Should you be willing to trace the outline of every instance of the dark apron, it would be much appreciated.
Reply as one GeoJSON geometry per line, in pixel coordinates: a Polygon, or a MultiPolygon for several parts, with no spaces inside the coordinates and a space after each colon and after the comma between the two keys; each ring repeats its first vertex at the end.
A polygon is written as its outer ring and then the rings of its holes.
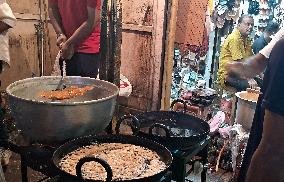
{"type": "Polygon", "coordinates": [[[245,182],[245,179],[247,172],[249,166],[253,155],[257,148],[260,143],[262,136],[263,127],[264,115],[264,107],[263,109],[261,105],[262,103],[263,95],[262,93],[259,97],[257,104],[253,121],[251,129],[250,134],[245,152],[239,175],[238,180],[238,182],[245,182]]]}

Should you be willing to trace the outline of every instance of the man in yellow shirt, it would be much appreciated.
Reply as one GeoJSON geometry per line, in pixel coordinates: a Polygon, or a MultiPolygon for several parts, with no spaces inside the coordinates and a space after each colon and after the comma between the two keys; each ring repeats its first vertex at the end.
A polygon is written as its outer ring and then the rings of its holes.
{"type": "Polygon", "coordinates": [[[252,43],[249,37],[248,37],[251,33],[253,29],[254,24],[254,20],[252,16],[248,15],[244,15],[239,18],[237,28],[230,34],[228,36],[225,40],[221,48],[220,59],[218,74],[218,81],[220,85],[224,88],[227,86],[233,87],[238,91],[244,90],[250,86],[256,85],[256,81],[252,80],[254,79],[249,80],[231,77],[228,77],[225,69],[225,65],[230,62],[235,61],[243,61],[244,59],[249,57],[253,55],[252,48],[252,43]]]}

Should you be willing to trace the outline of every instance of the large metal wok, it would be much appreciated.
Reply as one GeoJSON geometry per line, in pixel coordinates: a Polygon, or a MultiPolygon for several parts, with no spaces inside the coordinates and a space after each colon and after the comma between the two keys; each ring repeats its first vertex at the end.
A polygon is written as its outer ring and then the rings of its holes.
{"type": "MultiPolygon", "coordinates": [[[[135,135],[150,139],[155,141],[165,146],[171,150],[181,149],[186,149],[194,146],[203,140],[208,136],[210,128],[208,123],[201,119],[197,117],[187,114],[181,112],[171,111],[154,111],[142,113],[136,116],[130,115],[126,115],[121,118],[117,121],[116,130],[119,130],[120,126],[123,121],[127,121],[127,119],[131,119],[131,123],[127,122],[128,125],[130,125],[134,134],[135,135]]],[[[184,112],[186,112],[186,106],[184,101],[184,112]]],[[[173,107],[176,102],[172,102],[172,107],[173,107]]]]}
{"type": "Polygon", "coordinates": [[[27,139],[33,142],[37,141],[42,143],[57,142],[63,141],[67,139],[100,132],[107,127],[111,120],[114,112],[117,97],[119,91],[118,87],[111,83],[105,81],[84,77],[65,77],[65,83],[67,87],[72,85],[81,87],[89,85],[93,85],[94,89],[85,93],[84,95],[62,101],[46,99],[39,96],[39,91],[48,91],[56,89],[57,86],[61,78],[60,76],[47,76],[45,77],[38,77],[21,80],[13,83],[7,87],[7,91],[11,110],[17,126],[22,132],[27,139]]]}
{"type": "MultiPolygon", "coordinates": [[[[91,136],[79,138],[66,143],[60,147],[56,150],[53,156],[53,162],[59,170],[61,175],[70,181],[95,181],[93,180],[82,180],[81,168],[84,163],[91,161],[95,161],[99,163],[104,167],[107,172],[107,182],[112,181],[112,173],[111,166],[108,165],[107,162],[99,158],[92,156],[87,156],[81,159],[77,164],[76,169],[77,175],[72,175],[61,169],[60,165],[59,165],[62,158],[69,153],[79,148],[90,145],[105,143],[120,143],[131,144],[144,147],[151,150],[156,152],[159,156],[161,161],[162,161],[166,164],[166,168],[155,175],[141,178],[137,177],[136,179],[128,180],[122,180],[125,181],[137,181],[154,182],[159,181],[165,175],[169,168],[172,162],[172,156],[169,150],[163,146],[157,143],[147,139],[141,138],[134,136],[112,135],[104,135],[100,136],[91,136]]],[[[127,167],[129,166],[124,166],[127,167]]]]}

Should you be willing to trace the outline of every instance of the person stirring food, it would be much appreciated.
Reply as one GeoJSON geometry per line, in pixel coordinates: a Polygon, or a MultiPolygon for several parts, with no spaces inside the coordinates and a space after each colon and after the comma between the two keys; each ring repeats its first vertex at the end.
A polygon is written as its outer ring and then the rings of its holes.
{"type": "Polygon", "coordinates": [[[100,20],[101,4],[101,0],[48,0],[49,4],[49,14],[51,22],[55,31],[57,35],[57,44],[60,48],[62,52],[62,59],[66,60],[66,76],[79,76],[96,78],[97,77],[100,59],[100,20]]]}

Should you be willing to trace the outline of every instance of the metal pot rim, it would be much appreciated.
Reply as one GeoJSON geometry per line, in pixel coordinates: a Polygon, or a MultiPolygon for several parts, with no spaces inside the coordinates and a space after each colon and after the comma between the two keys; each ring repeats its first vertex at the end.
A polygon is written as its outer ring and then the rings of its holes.
{"type": "MultiPolygon", "coordinates": [[[[99,80],[100,81],[111,85],[115,87],[113,88],[116,88],[115,94],[109,96],[104,98],[93,100],[86,101],[80,102],[69,102],[51,101],[41,101],[33,99],[27,99],[19,97],[11,93],[11,88],[16,85],[22,82],[26,82],[32,80],[44,78],[61,78],[61,76],[41,76],[43,77],[38,77],[28,78],[16,81],[9,85],[6,89],[7,94],[20,100],[21,100],[35,104],[44,105],[48,104],[53,105],[66,105],[70,106],[81,105],[103,102],[103,101],[112,99],[113,98],[118,96],[119,92],[119,88],[114,84],[103,80],[99,80]]],[[[94,80],[97,80],[99,79],[87,77],[73,76],[68,76],[68,78],[82,78],[94,80]]]]}
{"type": "Polygon", "coordinates": [[[247,91],[243,91],[235,93],[235,96],[241,100],[254,103],[257,103],[257,101],[246,99],[243,98],[239,95],[242,93],[247,93],[247,91]]]}

